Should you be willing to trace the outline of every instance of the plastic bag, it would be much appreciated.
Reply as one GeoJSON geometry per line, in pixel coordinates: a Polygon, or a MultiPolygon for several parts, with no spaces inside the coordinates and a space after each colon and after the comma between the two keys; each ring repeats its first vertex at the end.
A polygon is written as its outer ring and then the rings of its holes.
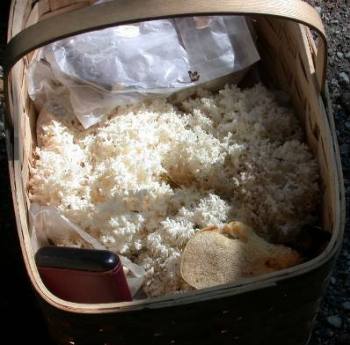
{"type": "Polygon", "coordinates": [[[119,26],[76,36],[53,43],[41,49],[36,60],[33,60],[28,72],[29,95],[34,101],[39,110],[52,97],[59,97],[64,104],[70,104],[72,110],[86,129],[95,124],[107,113],[117,106],[137,102],[151,95],[169,95],[184,89],[203,84],[207,82],[245,69],[260,59],[244,17],[236,16],[214,16],[212,17],[191,17],[148,21],[134,24],[119,26]]]}
{"type": "MultiPolygon", "coordinates": [[[[65,216],[59,213],[57,209],[51,206],[41,206],[33,203],[30,208],[31,232],[32,236],[32,246],[35,253],[42,246],[53,244],[57,244],[67,246],[87,247],[102,250],[107,250],[100,242],[76,225],[68,220],[65,216]]],[[[118,255],[125,271],[127,280],[132,296],[134,296],[140,289],[144,281],[145,272],[143,267],[135,264],[127,258],[120,255],[118,255]]]]}

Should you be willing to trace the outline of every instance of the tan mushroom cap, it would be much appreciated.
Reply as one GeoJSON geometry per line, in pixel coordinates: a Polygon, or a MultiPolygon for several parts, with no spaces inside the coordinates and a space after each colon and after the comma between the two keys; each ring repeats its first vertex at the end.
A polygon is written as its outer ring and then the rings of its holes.
{"type": "Polygon", "coordinates": [[[297,252],[283,245],[275,245],[267,242],[256,234],[253,229],[242,223],[236,221],[228,224],[220,228],[216,226],[212,226],[204,229],[197,233],[187,244],[182,255],[180,268],[182,277],[188,284],[197,289],[211,287],[216,285],[239,281],[241,279],[256,276],[290,267],[295,265],[301,262],[301,257],[297,252]]]}

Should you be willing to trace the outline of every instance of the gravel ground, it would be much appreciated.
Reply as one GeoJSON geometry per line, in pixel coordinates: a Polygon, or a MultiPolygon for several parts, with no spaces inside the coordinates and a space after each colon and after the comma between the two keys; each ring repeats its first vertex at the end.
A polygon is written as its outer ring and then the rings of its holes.
{"type": "MultiPolygon", "coordinates": [[[[347,210],[349,210],[350,182],[350,0],[340,0],[318,1],[310,0],[309,2],[316,7],[321,14],[326,25],[329,38],[329,61],[328,78],[331,96],[333,104],[338,140],[342,157],[342,161],[347,200],[347,210]]],[[[310,345],[350,345],[350,248],[349,223],[347,221],[343,249],[339,258],[319,314],[310,345]]]]}
{"type": "MultiPolygon", "coordinates": [[[[0,225],[1,232],[0,251],[2,265],[4,270],[0,304],[0,311],[3,316],[2,321],[2,332],[4,339],[10,338],[12,343],[17,343],[24,333],[35,340],[37,344],[50,344],[45,325],[26,277],[23,266],[17,238],[15,232],[15,224],[12,209],[5,151],[5,140],[2,121],[0,120],[0,225]],[[13,325],[20,325],[21,332],[11,332],[13,325]],[[30,326],[28,320],[32,320],[30,326]]],[[[338,140],[340,145],[347,196],[347,209],[349,209],[350,183],[350,0],[338,0],[320,1],[308,0],[312,5],[316,6],[326,24],[329,37],[329,71],[328,76],[336,123],[338,140]]],[[[347,224],[344,245],[318,316],[312,337],[309,345],[350,345],[350,251],[349,224],[347,224]]],[[[0,66],[2,62],[5,36],[8,1],[1,0],[0,5],[0,66]]],[[[0,114],[4,113],[0,100],[0,114]]]]}

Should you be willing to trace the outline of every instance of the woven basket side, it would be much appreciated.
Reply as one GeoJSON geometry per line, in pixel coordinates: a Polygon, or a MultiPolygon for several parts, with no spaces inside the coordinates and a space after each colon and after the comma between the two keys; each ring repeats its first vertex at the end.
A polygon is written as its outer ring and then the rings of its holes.
{"type": "Polygon", "coordinates": [[[336,133],[330,133],[326,114],[321,95],[321,91],[318,87],[318,83],[315,65],[315,55],[314,50],[310,48],[310,42],[314,43],[310,31],[306,27],[278,19],[269,19],[265,18],[257,21],[257,28],[259,35],[260,52],[264,61],[265,68],[268,72],[268,81],[276,86],[281,88],[289,94],[297,115],[303,124],[307,141],[313,153],[317,157],[321,170],[323,194],[323,205],[322,210],[323,228],[331,232],[336,231],[335,225],[339,225],[339,195],[337,171],[336,167],[339,157],[335,157],[332,136],[336,133]]]}

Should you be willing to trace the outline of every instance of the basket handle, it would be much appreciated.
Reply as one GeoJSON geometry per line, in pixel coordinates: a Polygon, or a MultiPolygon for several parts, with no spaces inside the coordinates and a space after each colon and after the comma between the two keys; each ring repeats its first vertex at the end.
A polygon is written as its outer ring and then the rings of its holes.
{"type": "Polygon", "coordinates": [[[88,7],[46,19],[25,29],[10,40],[7,47],[5,57],[5,75],[7,75],[14,64],[25,55],[31,51],[52,42],[74,35],[117,25],[153,19],[158,19],[167,17],[197,15],[230,15],[234,14],[243,15],[260,15],[278,17],[287,19],[304,24],[317,31],[321,38],[315,61],[315,68],[320,89],[324,90],[327,60],[327,42],[324,27],[317,11],[305,2],[298,0],[270,0],[266,1],[256,0],[223,0],[217,1],[207,0],[119,0],[88,7]]]}

